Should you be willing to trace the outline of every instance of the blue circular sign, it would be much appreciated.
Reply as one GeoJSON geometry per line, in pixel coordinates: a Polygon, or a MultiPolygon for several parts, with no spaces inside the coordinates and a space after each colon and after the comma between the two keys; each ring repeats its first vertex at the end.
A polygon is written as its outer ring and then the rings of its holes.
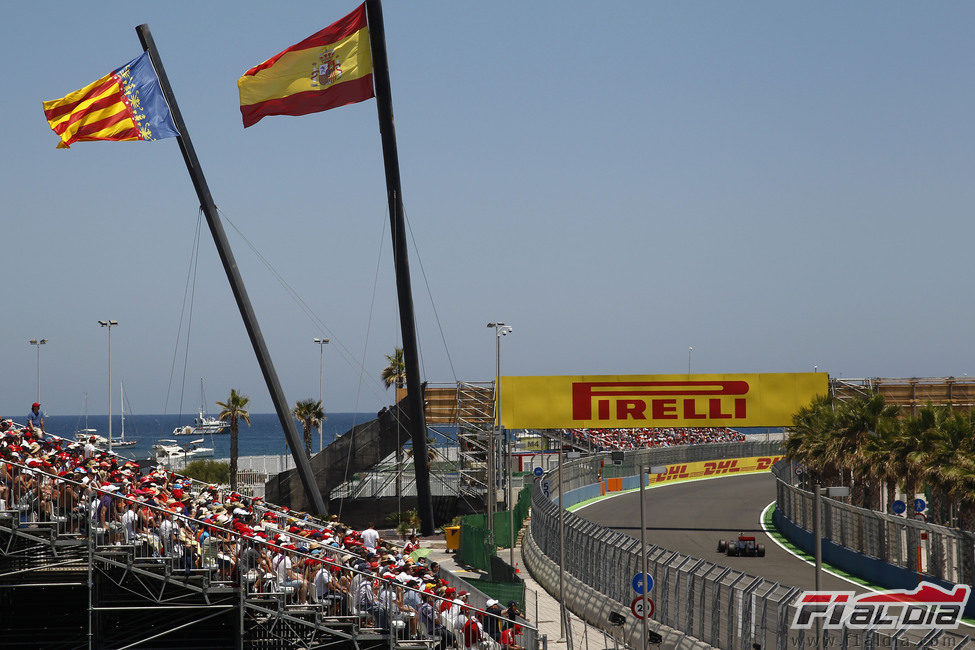
{"type": "Polygon", "coordinates": [[[924,500],[920,498],[916,498],[914,501],[914,508],[915,512],[921,512],[926,509],[926,504],[924,500]]]}
{"type": "Polygon", "coordinates": [[[654,581],[650,574],[637,573],[632,580],[632,586],[635,592],[639,594],[643,594],[643,582],[642,577],[645,576],[648,594],[653,589],[654,581]]]}
{"type": "Polygon", "coordinates": [[[892,503],[892,510],[895,514],[899,515],[905,512],[907,507],[905,501],[897,500],[892,503]]]}
{"type": "Polygon", "coordinates": [[[533,474],[537,477],[541,477],[544,473],[544,471],[542,467],[535,467],[533,471],[533,474]]]}

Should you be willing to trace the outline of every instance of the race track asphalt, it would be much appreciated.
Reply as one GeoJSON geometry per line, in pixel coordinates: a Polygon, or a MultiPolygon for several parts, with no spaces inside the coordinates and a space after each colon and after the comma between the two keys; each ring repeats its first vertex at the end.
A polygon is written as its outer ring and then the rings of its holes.
{"type": "MultiPolygon", "coordinates": [[[[761,515],[766,506],[775,499],[775,480],[771,474],[751,474],[700,481],[669,484],[646,490],[647,541],[667,549],[680,552],[783,584],[810,590],[814,588],[814,567],[778,546],[761,528],[761,515]],[[736,539],[740,532],[753,536],[766,547],[766,557],[729,557],[716,551],[718,539],[736,539]]],[[[579,516],[639,539],[639,491],[634,491],[594,503],[576,511],[579,516]]],[[[864,587],[823,572],[822,588],[864,592],[864,587]]]]}

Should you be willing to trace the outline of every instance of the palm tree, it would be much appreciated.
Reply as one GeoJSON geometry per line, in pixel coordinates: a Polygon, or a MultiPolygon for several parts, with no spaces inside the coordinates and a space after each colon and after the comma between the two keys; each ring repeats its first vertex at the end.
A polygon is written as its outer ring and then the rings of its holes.
{"type": "MultiPolygon", "coordinates": [[[[397,390],[404,388],[406,380],[406,370],[402,347],[394,347],[394,355],[385,355],[388,362],[387,366],[382,370],[381,378],[387,389],[395,384],[397,390]]],[[[396,487],[397,501],[401,504],[402,486],[402,464],[403,460],[402,447],[400,435],[399,411],[397,408],[397,442],[395,458],[396,462],[396,487]]]]}
{"type": "Polygon", "coordinates": [[[805,466],[821,482],[836,482],[840,477],[841,458],[835,454],[835,433],[837,429],[836,416],[836,400],[829,396],[821,396],[813,400],[810,404],[799,409],[793,417],[793,423],[784,444],[786,455],[789,459],[805,466]]]}
{"type": "Polygon", "coordinates": [[[395,384],[396,389],[402,389],[406,381],[406,369],[403,354],[403,348],[395,347],[393,355],[384,355],[389,363],[382,371],[381,378],[387,389],[395,384]]]}
{"type": "Polygon", "coordinates": [[[959,479],[959,470],[970,464],[975,451],[973,447],[973,421],[971,414],[953,413],[947,408],[936,409],[935,426],[924,433],[914,458],[925,466],[924,477],[930,493],[929,520],[951,526],[952,513],[959,499],[965,494],[965,482],[959,479]]]}
{"type": "Polygon", "coordinates": [[[304,439],[306,455],[310,458],[312,451],[312,429],[317,426],[321,422],[325,415],[322,406],[322,402],[309,398],[297,402],[291,413],[303,424],[304,439]]]}
{"type": "Polygon", "coordinates": [[[229,421],[230,431],[230,489],[236,491],[237,487],[238,455],[238,438],[239,420],[242,419],[250,425],[249,413],[246,407],[249,402],[248,397],[232,389],[227,402],[215,402],[222,409],[217,418],[223,421],[229,421]]]}
{"type": "Polygon", "coordinates": [[[864,449],[867,440],[878,435],[877,432],[890,427],[890,421],[897,417],[898,407],[894,405],[887,405],[882,394],[876,393],[869,396],[858,396],[841,404],[837,411],[837,420],[836,457],[843,460],[843,464],[849,473],[850,481],[847,485],[851,487],[851,504],[869,508],[868,498],[869,464],[864,449]]]}
{"type": "Polygon", "coordinates": [[[875,510],[890,512],[895,499],[898,481],[904,476],[904,459],[908,448],[904,443],[901,420],[894,418],[884,422],[873,434],[867,437],[862,449],[862,453],[865,460],[868,475],[878,488],[872,492],[870,507],[875,510]],[[882,494],[886,494],[886,504],[882,500],[882,494]]]}
{"type": "Polygon", "coordinates": [[[908,509],[907,516],[912,518],[915,513],[914,508],[915,496],[921,486],[925,475],[923,465],[919,460],[927,451],[922,445],[934,438],[926,433],[937,426],[937,409],[929,403],[918,410],[916,414],[906,417],[902,423],[902,434],[901,444],[895,453],[895,463],[899,465],[901,474],[904,478],[904,487],[908,509]]]}

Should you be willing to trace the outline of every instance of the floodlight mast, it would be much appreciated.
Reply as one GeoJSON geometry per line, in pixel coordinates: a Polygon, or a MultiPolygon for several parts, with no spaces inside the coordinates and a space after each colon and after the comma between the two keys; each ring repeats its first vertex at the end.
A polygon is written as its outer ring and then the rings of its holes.
{"type": "Polygon", "coordinates": [[[36,401],[40,404],[40,346],[47,343],[49,339],[44,338],[40,339],[31,339],[27,342],[37,348],[37,384],[36,401]]]}

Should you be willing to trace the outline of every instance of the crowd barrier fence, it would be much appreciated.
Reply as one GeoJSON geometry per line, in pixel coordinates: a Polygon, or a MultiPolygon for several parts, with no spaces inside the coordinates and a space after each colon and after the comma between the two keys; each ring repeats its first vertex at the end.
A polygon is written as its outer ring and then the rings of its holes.
{"type": "MultiPolygon", "coordinates": [[[[689,647],[697,642],[728,649],[815,647],[815,631],[791,628],[799,588],[778,583],[648,543],[647,556],[648,570],[654,578],[652,629],[677,630],[691,637],[680,640],[689,647]]],[[[530,530],[532,551],[537,550],[535,561],[526,553],[528,567],[532,574],[550,572],[560,562],[560,549],[565,555],[564,572],[586,588],[566,591],[565,604],[577,615],[605,630],[614,632],[605,617],[605,602],[613,603],[617,612],[626,616],[626,636],[632,648],[640,646],[640,626],[628,608],[635,595],[630,582],[642,569],[640,540],[606,528],[568,511],[562,513],[564,535],[560,535],[558,493],[562,488],[564,508],[573,505],[565,496],[573,493],[572,501],[588,498],[590,492],[579,489],[602,482],[613,461],[607,452],[565,462],[560,471],[555,469],[542,477],[550,494],[543,494],[541,480],[533,492],[530,530]]],[[[618,477],[635,476],[641,467],[709,460],[754,457],[774,457],[782,453],[778,442],[744,442],[661,448],[628,452],[612,472],[618,477]]],[[[824,646],[845,648],[875,647],[971,647],[971,641],[962,634],[938,630],[843,630],[822,630],[824,646]]]]}

